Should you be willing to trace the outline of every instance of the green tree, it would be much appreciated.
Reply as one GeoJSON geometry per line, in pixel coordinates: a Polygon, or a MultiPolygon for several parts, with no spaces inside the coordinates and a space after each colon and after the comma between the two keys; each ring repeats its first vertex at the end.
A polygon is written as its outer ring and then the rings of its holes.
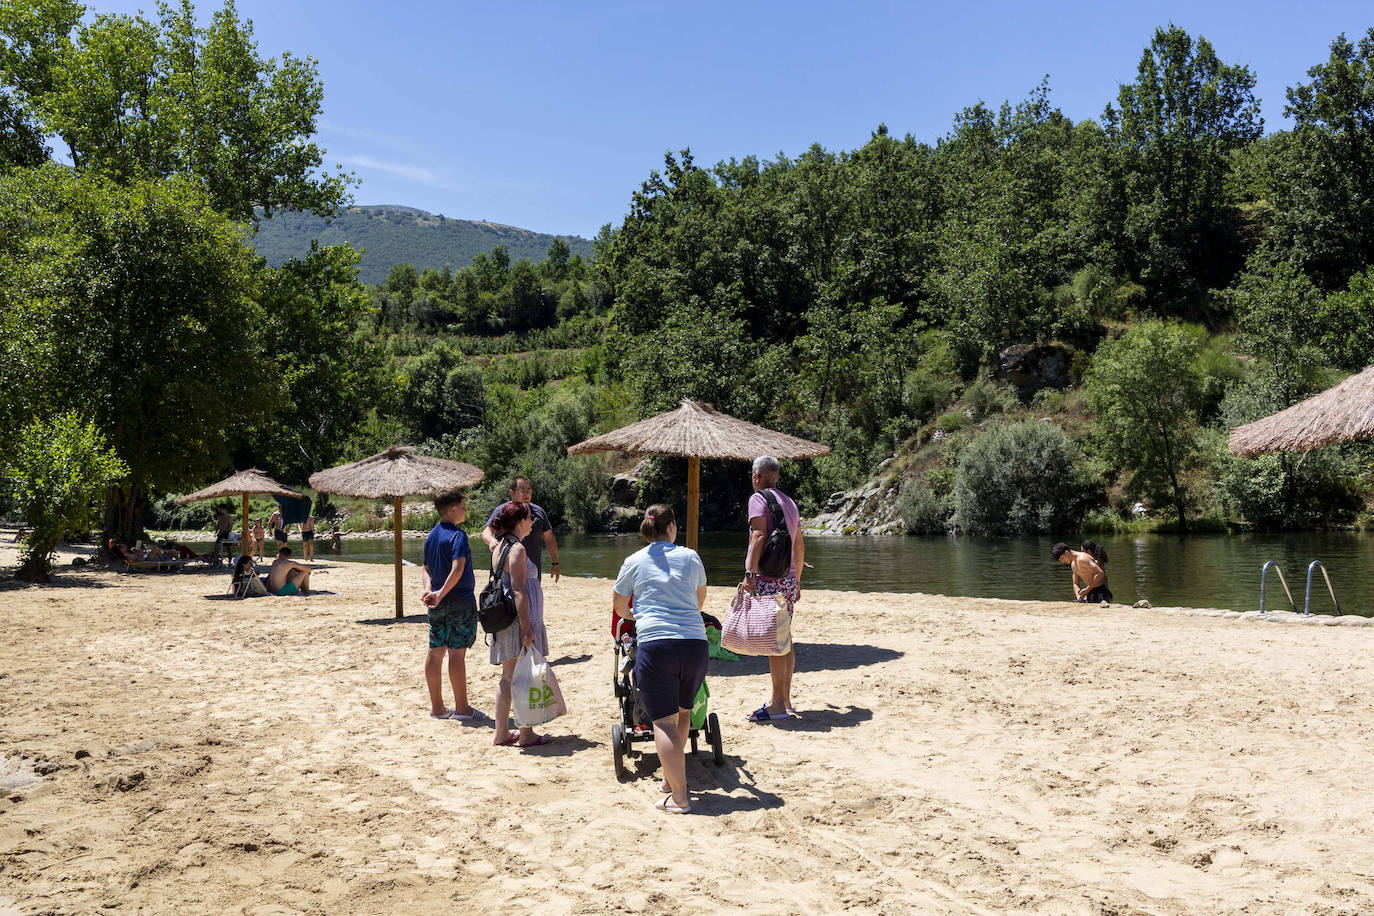
{"type": "Polygon", "coordinates": [[[275,394],[271,421],[250,431],[246,437],[257,460],[289,479],[301,479],[336,462],[348,433],[378,400],[384,380],[382,356],[371,342],[357,337],[354,330],[369,312],[369,295],[357,281],[358,253],[348,246],[321,247],[315,242],[305,259],[292,259],[278,269],[264,268],[258,282],[258,300],[265,316],[261,331],[275,394]]]}
{"type": "Polygon", "coordinates": [[[1116,174],[1126,206],[1120,229],[1127,269],[1148,289],[1157,309],[1178,314],[1199,315],[1206,289],[1225,287],[1241,264],[1235,229],[1237,213],[1226,192],[1231,154],[1261,136],[1262,122],[1254,93],[1255,77],[1246,67],[1222,62],[1206,38],[1194,39],[1176,25],[1158,29],[1141,57],[1136,82],[1120,86],[1117,107],[1108,106],[1102,119],[1116,158],[1116,174]]]}
{"type": "Polygon", "coordinates": [[[258,53],[250,22],[241,21],[231,0],[215,13],[208,28],[197,24],[192,0],[182,0],[178,6],[160,5],[158,24],[139,16],[99,14],[84,24],[82,5],[54,0],[32,3],[8,0],[0,5],[0,87],[14,93],[24,112],[47,135],[60,136],[77,171],[94,171],[124,183],[176,175],[191,176],[204,187],[214,208],[240,221],[256,219],[255,207],[268,217],[279,207],[330,215],[346,202],[353,177],[343,172],[322,172],[323,153],[312,139],[323,98],[316,60],[286,54],[265,60],[258,53]]]}
{"type": "Polygon", "coordinates": [[[0,171],[16,166],[25,167],[36,166],[46,160],[49,152],[38,128],[26,117],[10,96],[0,92],[0,171]]]}
{"type": "Polygon", "coordinates": [[[113,453],[98,429],[72,412],[64,412],[49,420],[34,419],[18,434],[4,474],[9,490],[29,529],[21,554],[21,564],[16,574],[22,580],[47,582],[50,578],[54,551],[67,534],[85,534],[100,517],[100,508],[107,489],[129,471],[113,453]]]}
{"type": "Polygon", "coordinates": [[[18,342],[6,339],[0,367],[0,418],[13,430],[37,417],[77,408],[89,415],[129,470],[107,501],[106,532],[124,539],[136,539],[149,489],[176,491],[200,483],[229,464],[230,431],[258,421],[274,406],[260,333],[267,318],[254,299],[257,260],[235,224],[211,208],[202,191],[184,181],[141,183],[128,187],[52,164],[0,176],[0,328],[17,333],[18,342]]]}
{"type": "Polygon", "coordinates": [[[1093,435],[1105,458],[1133,472],[1133,484],[1159,502],[1174,506],[1180,530],[1186,529],[1189,495],[1183,474],[1196,465],[1199,457],[1196,434],[1198,428],[1197,407],[1203,384],[1197,366],[1203,335],[1200,330],[1183,324],[1153,320],[1135,326],[1117,339],[1104,342],[1093,356],[1085,382],[1088,405],[1093,415],[1093,435]]]}
{"type": "Polygon", "coordinates": [[[1289,88],[1285,114],[1294,118],[1292,156],[1277,185],[1277,216],[1282,244],[1294,253],[1324,290],[1341,288],[1353,274],[1374,263],[1374,27],[1355,44],[1342,34],[1331,44],[1329,60],[1308,70],[1311,82],[1289,88]]]}
{"type": "Polygon", "coordinates": [[[1374,357],[1374,264],[1363,271],[1352,276],[1345,289],[1332,293],[1320,305],[1315,322],[1321,330],[1321,349],[1335,364],[1348,371],[1356,371],[1370,364],[1374,357]]]}

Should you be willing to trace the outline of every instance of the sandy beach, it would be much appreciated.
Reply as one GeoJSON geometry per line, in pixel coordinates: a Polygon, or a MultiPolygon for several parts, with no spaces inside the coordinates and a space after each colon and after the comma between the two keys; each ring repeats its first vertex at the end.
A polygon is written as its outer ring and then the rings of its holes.
{"type": "MultiPolygon", "coordinates": [[[[227,586],[228,571],[155,576],[70,568],[66,554],[55,586],[0,588],[0,781],[0,913],[178,912],[271,914],[436,912],[605,913],[1367,913],[1374,909],[1374,799],[1363,785],[1373,766],[1374,631],[1362,628],[1278,626],[1144,610],[927,596],[807,592],[798,608],[797,720],[752,726],[744,718],[767,694],[764,659],[711,663],[712,705],[723,721],[726,765],[689,758],[694,814],[682,818],[655,812],[656,757],[637,758],[639,778],[618,783],[612,768],[608,581],[570,578],[546,586],[551,651],[571,712],[547,727],[557,743],[531,751],[491,747],[492,730],[430,719],[421,670],[426,626],[418,615],[393,624],[390,567],[324,560],[312,583],[327,592],[306,598],[210,601],[227,586]]],[[[489,712],[496,673],[481,653],[468,664],[474,701],[489,712]]],[[[418,570],[406,569],[407,596],[418,611],[418,570]]],[[[731,593],[712,588],[708,608],[722,615],[731,593]]],[[[17,562],[10,548],[0,550],[0,568],[17,562]]]]}

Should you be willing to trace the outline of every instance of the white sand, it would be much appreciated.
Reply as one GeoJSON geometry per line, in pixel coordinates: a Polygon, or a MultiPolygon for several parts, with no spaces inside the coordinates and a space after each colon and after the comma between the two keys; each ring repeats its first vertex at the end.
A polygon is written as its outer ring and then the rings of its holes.
{"type": "MultiPolygon", "coordinates": [[[[24,912],[237,912],[834,913],[952,912],[1147,913],[1374,912],[1374,797],[1363,785],[1373,766],[1374,630],[1270,625],[1154,611],[925,596],[808,592],[798,610],[797,721],[754,727],[743,716],[767,695],[766,662],[712,663],[712,705],[724,721],[725,767],[689,761],[695,814],[683,818],[655,812],[656,757],[639,758],[641,777],[621,785],[612,774],[608,582],[572,578],[546,588],[551,649],[572,713],[548,726],[558,743],[529,752],[489,747],[492,731],[430,720],[421,671],[425,626],[391,623],[391,568],[324,560],[313,584],[337,594],[237,602],[204,599],[227,585],[227,574],[132,575],[64,569],[58,586],[0,589],[0,755],[35,769],[43,780],[0,801],[0,897],[24,912]]],[[[479,655],[468,665],[474,699],[489,712],[496,671],[479,655]]],[[[730,592],[713,588],[707,608],[722,615],[730,592]]],[[[410,600],[419,595],[418,570],[405,570],[410,600]]],[[[0,549],[0,568],[15,564],[13,549],[0,549]]]]}

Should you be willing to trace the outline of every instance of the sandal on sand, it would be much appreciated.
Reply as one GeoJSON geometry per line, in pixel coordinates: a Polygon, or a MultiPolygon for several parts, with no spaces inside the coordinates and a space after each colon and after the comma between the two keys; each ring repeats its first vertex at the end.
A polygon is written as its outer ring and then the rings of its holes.
{"type": "Polygon", "coordinates": [[[473,706],[472,711],[469,715],[464,715],[454,712],[450,718],[460,721],[470,723],[489,723],[493,721],[490,716],[473,706]]]}
{"type": "Polygon", "coordinates": [[[510,730],[505,740],[493,742],[494,746],[509,746],[514,745],[518,746],[519,732],[514,730],[510,730]]]}
{"type": "Polygon", "coordinates": [[[553,743],[555,739],[551,736],[545,734],[543,735],[537,735],[534,740],[527,743],[517,743],[519,747],[523,748],[536,747],[553,743]]]}
{"type": "Polygon", "coordinates": [[[430,713],[430,718],[438,720],[445,720],[454,718],[455,714],[452,710],[447,709],[441,714],[430,713]]]}
{"type": "Polygon", "coordinates": [[[763,723],[781,721],[792,717],[790,712],[785,711],[779,714],[774,714],[769,711],[767,703],[756,710],[747,717],[749,721],[757,723],[763,723]]]}
{"type": "Polygon", "coordinates": [[[663,812],[673,814],[691,814],[691,805],[679,806],[674,802],[671,793],[655,804],[656,808],[663,812]]]}

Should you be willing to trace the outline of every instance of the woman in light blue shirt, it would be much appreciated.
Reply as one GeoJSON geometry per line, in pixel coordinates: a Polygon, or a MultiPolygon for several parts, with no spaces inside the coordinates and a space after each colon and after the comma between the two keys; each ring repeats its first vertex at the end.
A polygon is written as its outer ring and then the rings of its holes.
{"type": "Polygon", "coordinates": [[[708,645],[700,610],[706,598],[706,575],[701,559],[694,550],[674,544],[678,528],[671,507],[659,504],[649,507],[639,531],[649,545],[625,559],[614,587],[613,605],[617,615],[636,621],[637,644],[634,675],[640,701],[653,724],[657,750],[665,777],[660,787],[665,796],[656,806],[667,813],[691,813],[685,771],[685,748],[690,732],[690,710],[707,672],[708,645]]]}

